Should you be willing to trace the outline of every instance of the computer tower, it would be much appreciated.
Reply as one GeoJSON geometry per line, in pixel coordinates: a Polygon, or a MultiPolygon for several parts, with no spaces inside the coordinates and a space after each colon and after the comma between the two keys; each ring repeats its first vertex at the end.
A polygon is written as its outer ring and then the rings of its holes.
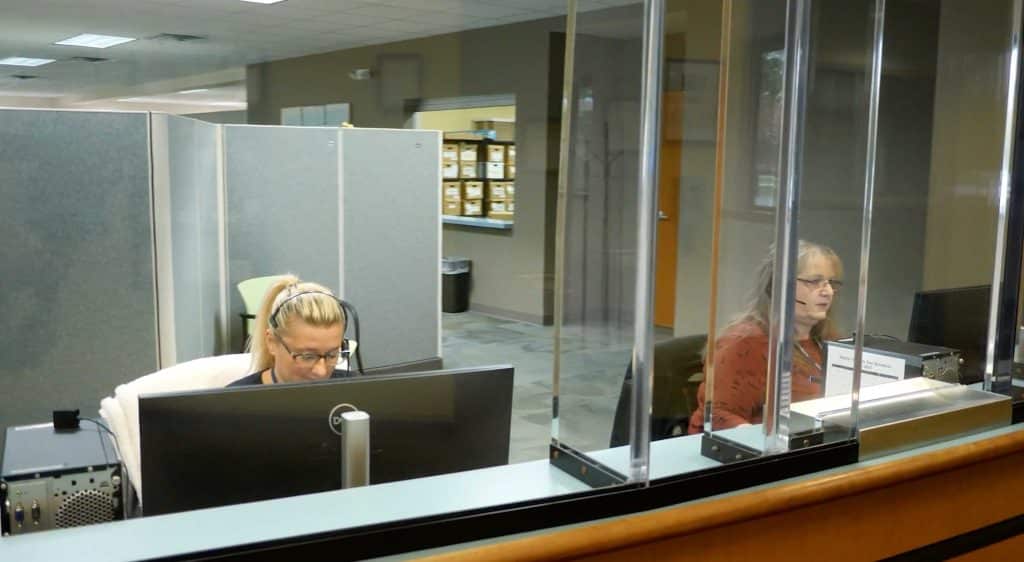
{"type": "Polygon", "coordinates": [[[104,431],[97,427],[86,427],[70,430],[55,430],[51,423],[35,425],[8,427],[0,475],[0,492],[2,535],[8,536],[59,528],[73,527],[124,519],[124,491],[121,468],[113,442],[104,431]]]}

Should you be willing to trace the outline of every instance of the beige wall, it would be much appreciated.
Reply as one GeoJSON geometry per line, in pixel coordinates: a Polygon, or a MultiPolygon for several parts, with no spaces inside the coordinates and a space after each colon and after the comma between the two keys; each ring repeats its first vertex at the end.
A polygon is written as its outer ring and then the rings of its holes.
{"type": "Polygon", "coordinates": [[[1002,54],[1008,51],[1010,3],[1006,1],[968,3],[945,1],[942,5],[936,84],[935,110],[923,288],[930,289],[975,285],[991,283],[994,262],[997,209],[995,197],[999,176],[1005,118],[1006,88],[1006,61],[1002,54]]]}
{"type": "Polygon", "coordinates": [[[446,110],[426,111],[417,114],[416,127],[423,129],[434,129],[447,132],[452,131],[464,131],[472,128],[473,122],[494,119],[511,119],[514,123],[515,117],[515,106],[494,106],[488,107],[446,110]]]}

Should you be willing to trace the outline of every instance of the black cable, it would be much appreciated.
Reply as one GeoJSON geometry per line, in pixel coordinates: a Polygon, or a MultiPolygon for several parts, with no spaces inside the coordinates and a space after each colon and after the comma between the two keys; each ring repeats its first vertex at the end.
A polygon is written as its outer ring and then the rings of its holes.
{"type": "MultiPolygon", "coordinates": [[[[104,424],[92,418],[79,416],[80,420],[88,421],[103,429],[114,438],[116,444],[116,435],[104,424]]],[[[105,465],[109,467],[110,463],[105,444],[105,440],[102,432],[97,431],[97,432],[104,458],[105,465]]]]}
{"type": "Polygon", "coordinates": [[[109,434],[116,440],[116,436],[109,428],[109,427],[95,419],[87,417],[79,416],[79,419],[82,420],[89,421],[93,423],[104,430],[109,434]]]}

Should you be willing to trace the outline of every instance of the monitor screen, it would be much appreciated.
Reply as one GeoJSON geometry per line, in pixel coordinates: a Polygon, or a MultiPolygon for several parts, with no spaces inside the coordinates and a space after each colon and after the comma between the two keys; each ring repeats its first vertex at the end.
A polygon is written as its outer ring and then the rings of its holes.
{"type": "Polygon", "coordinates": [[[969,384],[983,380],[991,289],[988,285],[917,292],[915,297],[908,338],[912,342],[941,346],[960,350],[963,362],[960,374],[960,383],[969,384]]]}
{"type": "Polygon", "coordinates": [[[238,387],[140,396],[139,402],[142,485],[142,510],[146,516],[338,489],[341,485],[340,440],[328,424],[328,416],[337,404],[350,404],[370,414],[370,484],[374,484],[506,464],[508,460],[513,380],[511,365],[417,373],[364,376],[304,383],[238,387]]]}

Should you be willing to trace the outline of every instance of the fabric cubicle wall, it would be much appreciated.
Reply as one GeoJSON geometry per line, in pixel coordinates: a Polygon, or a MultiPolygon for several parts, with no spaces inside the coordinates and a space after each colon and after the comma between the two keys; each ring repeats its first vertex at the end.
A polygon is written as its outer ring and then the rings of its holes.
{"type": "Polygon", "coordinates": [[[361,351],[367,369],[440,358],[440,137],[438,132],[420,131],[300,127],[237,126],[224,126],[224,157],[227,216],[227,285],[230,296],[230,340],[235,348],[241,345],[241,323],[237,320],[244,307],[234,287],[243,279],[286,272],[326,285],[356,306],[361,319],[361,351]]]}
{"type": "Polygon", "coordinates": [[[339,290],[338,213],[338,164],[337,129],[331,128],[228,125],[223,127],[226,201],[227,205],[227,285],[230,305],[229,340],[236,350],[242,343],[242,326],[238,314],[245,310],[236,286],[245,279],[291,272],[303,279],[318,282],[335,291],[339,290]]]}
{"type": "Polygon", "coordinates": [[[202,121],[165,114],[152,114],[152,133],[154,216],[157,253],[158,296],[160,313],[161,365],[168,366],[193,359],[230,351],[224,336],[225,326],[221,275],[222,251],[220,236],[223,212],[220,162],[219,127],[202,121]]]}
{"type": "Polygon", "coordinates": [[[0,413],[0,427],[48,421],[54,408],[80,408],[84,415],[95,415],[101,397],[109,394],[116,384],[157,368],[157,337],[149,155],[149,114],[36,110],[0,110],[0,240],[4,240],[0,265],[2,321],[0,327],[0,391],[5,397],[0,413]]]}
{"type": "Polygon", "coordinates": [[[363,129],[341,129],[343,262],[344,266],[343,295],[358,307],[361,319],[362,353],[367,367],[411,363],[441,357],[440,248],[441,232],[440,209],[440,132],[434,131],[363,129]]]}
{"type": "Polygon", "coordinates": [[[117,385],[175,363],[238,349],[241,341],[241,302],[234,285],[246,278],[289,271],[335,288],[361,310],[363,355],[367,368],[436,359],[440,356],[440,272],[439,133],[422,131],[342,130],[336,128],[221,126],[176,116],[142,113],[3,109],[0,113],[0,233],[5,246],[0,261],[0,302],[5,316],[0,325],[0,387],[6,399],[0,414],[0,427],[48,421],[53,409],[77,408],[90,417],[117,385]],[[347,138],[344,170],[339,161],[340,138],[347,138]]]}

